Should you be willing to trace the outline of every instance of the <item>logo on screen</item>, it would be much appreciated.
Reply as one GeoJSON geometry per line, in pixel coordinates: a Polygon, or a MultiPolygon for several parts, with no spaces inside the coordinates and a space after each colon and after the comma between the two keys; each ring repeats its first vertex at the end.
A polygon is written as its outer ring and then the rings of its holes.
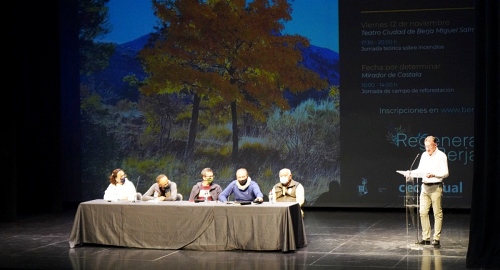
{"type": "MultiPolygon", "coordinates": [[[[462,181],[461,181],[456,184],[443,184],[443,193],[448,194],[462,194],[463,192],[463,185],[462,181]]],[[[419,185],[408,185],[403,184],[399,185],[399,192],[403,193],[406,192],[419,192],[419,185]]]]}
{"type": "MultiPolygon", "coordinates": [[[[473,164],[474,158],[474,136],[442,136],[436,138],[438,144],[438,148],[447,155],[449,162],[456,162],[465,165],[473,164]]],[[[407,135],[405,129],[400,126],[392,132],[388,132],[386,137],[389,142],[397,147],[408,148],[414,148],[420,151],[425,151],[425,138],[429,135],[425,133],[419,133],[415,136],[407,135]]]]}
{"type": "Polygon", "coordinates": [[[358,185],[358,194],[360,197],[368,194],[367,184],[367,180],[366,178],[362,178],[362,184],[360,185],[358,185]]]}

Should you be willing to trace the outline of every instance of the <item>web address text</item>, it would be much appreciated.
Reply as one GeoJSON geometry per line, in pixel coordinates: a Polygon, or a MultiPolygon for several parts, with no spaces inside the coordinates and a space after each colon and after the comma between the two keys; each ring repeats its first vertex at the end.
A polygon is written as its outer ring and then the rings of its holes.
{"type": "Polygon", "coordinates": [[[379,108],[379,113],[382,114],[430,114],[443,113],[447,114],[466,113],[474,113],[474,107],[457,107],[435,108],[431,108],[411,107],[407,107],[403,108],[399,107],[393,108],[379,108]]]}

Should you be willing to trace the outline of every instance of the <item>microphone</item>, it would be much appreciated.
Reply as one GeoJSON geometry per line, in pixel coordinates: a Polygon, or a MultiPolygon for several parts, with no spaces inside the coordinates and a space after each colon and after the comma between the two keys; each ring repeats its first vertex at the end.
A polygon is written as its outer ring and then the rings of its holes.
{"type": "Polygon", "coordinates": [[[410,178],[411,180],[411,172],[414,165],[416,161],[420,154],[421,153],[418,153],[415,158],[411,165],[409,170],[408,173],[407,177],[407,181],[409,181],[410,178]]]}
{"type": "Polygon", "coordinates": [[[136,186],[136,192],[139,184],[140,178],[140,177],[139,175],[136,186]]]}
{"type": "MultiPolygon", "coordinates": [[[[138,193],[137,189],[139,184],[140,179],[140,175],[137,180],[137,183],[135,189],[136,187],[136,195],[134,201],[135,203],[137,200],[137,191],[138,193]]],[[[139,199],[139,202],[141,199],[143,198],[139,199]]],[[[141,196],[142,198],[142,195],[141,196]]]]}
{"type": "Polygon", "coordinates": [[[410,167],[410,171],[411,171],[413,166],[420,154],[421,153],[418,153],[415,158],[413,162],[410,167]]]}

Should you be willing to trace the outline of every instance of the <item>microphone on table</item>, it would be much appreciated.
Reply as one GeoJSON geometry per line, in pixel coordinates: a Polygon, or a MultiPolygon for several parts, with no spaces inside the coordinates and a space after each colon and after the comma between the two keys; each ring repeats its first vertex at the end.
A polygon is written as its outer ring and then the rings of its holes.
{"type": "MultiPolygon", "coordinates": [[[[139,175],[137,182],[135,189],[136,187],[136,196],[134,201],[135,203],[137,199],[137,195],[138,191],[137,190],[139,185],[140,177],[139,175]]],[[[139,199],[140,200],[143,198],[139,199]]],[[[142,198],[142,195],[141,196],[142,198]]]]}
{"type": "Polygon", "coordinates": [[[140,178],[140,177],[139,175],[136,186],[136,191],[137,189],[139,184],[140,178]]]}

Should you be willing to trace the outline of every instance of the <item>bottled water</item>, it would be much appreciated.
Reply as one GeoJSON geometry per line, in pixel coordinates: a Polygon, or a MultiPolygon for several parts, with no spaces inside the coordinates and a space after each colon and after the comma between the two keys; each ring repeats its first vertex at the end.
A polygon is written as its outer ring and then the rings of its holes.
{"type": "Polygon", "coordinates": [[[272,189],[269,193],[268,198],[269,196],[269,202],[272,204],[274,204],[274,195],[272,191],[272,189]]]}
{"type": "Polygon", "coordinates": [[[204,203],[208,203],[209,202],[209,198],[208,198],[210,195],[209,191],[207,189],[204,193],[204,203]]]}
{"type": "Polygon", "coordinates": [[[154,193],[154,202],[157,203],[158,203],[158,193],[156,190],[154,193]]]}

